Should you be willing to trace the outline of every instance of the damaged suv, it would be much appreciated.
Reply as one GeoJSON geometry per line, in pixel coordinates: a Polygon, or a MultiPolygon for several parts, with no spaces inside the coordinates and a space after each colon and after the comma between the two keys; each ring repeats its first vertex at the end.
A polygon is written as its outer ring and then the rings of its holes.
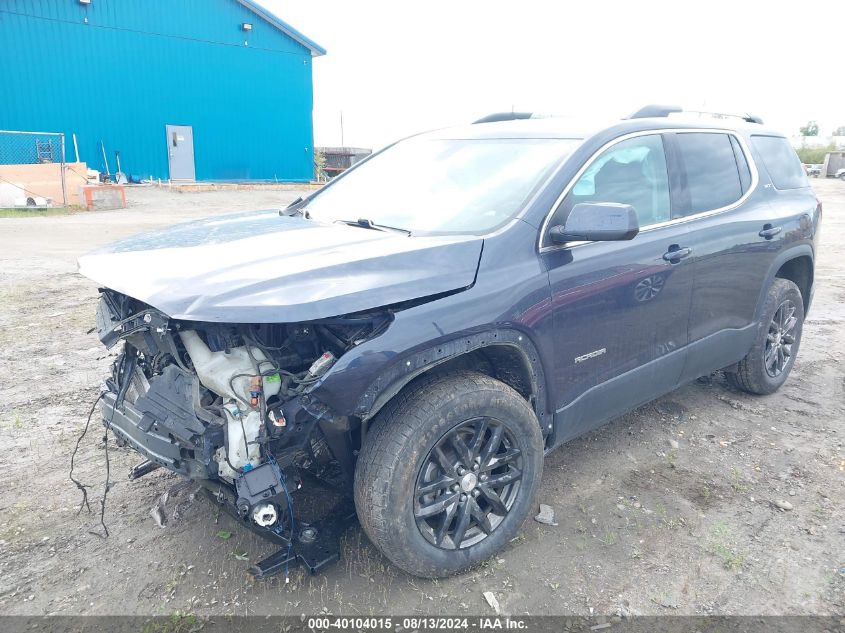
{"type": "Polygon", "coordinates": [[[581,127],[563,119],[507,120],[521,115],[493,116],[471,126],[413,136],[377,153],[322,189],[285,209],[217,217],[131,238],[81,258],[79,271],[102,285],[96,324],[103,344],[119,352],[100,399],[104,423],[119,441],[144,456],[132,478],[163,466],[201,484],[242,523],[283,545],[279,553],[257,564],[253,573],[269,576],[298,559],[314,571],[337,558],[336,536],[355,513],[368,536],[393,563],[413,574],[434,578],[460,572],[490,557],[508,543],[534,508],[545,452],[702,375],[722,369],[737,388],[756,394],[771,394],[785,381],[795,361],[812,292],[821,208],[788,141],[752,117],[738,123],[670,115],[677,109],[651,106],[607,128],[581,127]],[[326,481],[349,498],[312,524],[301,520],[303,478],[326,481]]]}

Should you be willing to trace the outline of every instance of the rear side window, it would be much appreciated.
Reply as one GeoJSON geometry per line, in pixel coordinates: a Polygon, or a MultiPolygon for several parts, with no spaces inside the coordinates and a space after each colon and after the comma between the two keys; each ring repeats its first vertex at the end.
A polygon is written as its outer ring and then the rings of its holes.
{"type": "MultiPolygon", "coordinates": [[[[714,210],[731,205],[742,197],[743,189],[740,173],[730,135],[722,133],[678,133],[676,136],[681,159],[685,169],[689,199],[689,207],[674,215],[684,216],[714,210]]],[[[747,163],[744,168],[748,170],[747,163]]]]}
{"type": "Polygon", "coordinates": [[[795,189],[809,186],[803,167],[798,157],[786,138],[769,136],[760,136],[756,135],[751,137],[755,148],[760,154],[774,185],[778,189],[795,189]]]}
{"type": "Polygon", "coordinates": [[[733,148],[738,168],[743,194],[749,190],[752,180],[751,172],[745,155],[736,137],[730,136],[731,143],[733,148]]]}

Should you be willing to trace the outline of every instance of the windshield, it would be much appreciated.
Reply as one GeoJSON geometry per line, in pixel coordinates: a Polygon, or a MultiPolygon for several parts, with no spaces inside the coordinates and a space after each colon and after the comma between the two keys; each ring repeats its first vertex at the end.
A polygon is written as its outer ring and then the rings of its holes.
{"type": "Polygon", "coordinates": [[[398,143],[371,158],[346,176],[322,190],[308,202],[306,208],[309,216],[318,220],[355,222],[364,218],[374,225],[401,229],[415,233],[484,233],[496,228],[515,216],[533,192],[555,166],[579,144],[581,140],[536,138],[502,139],[451,139],[416,137],[398,143]]]}

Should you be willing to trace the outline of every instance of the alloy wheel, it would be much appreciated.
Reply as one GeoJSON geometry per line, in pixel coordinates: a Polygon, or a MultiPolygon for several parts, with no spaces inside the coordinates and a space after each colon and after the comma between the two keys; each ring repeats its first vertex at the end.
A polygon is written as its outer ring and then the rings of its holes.
{"type": "Polygon", "coordinates": [[[783,372],[792,356],[792,347],[795,342],[795,328],[798,321],[795,315],[796,307],[791,300],[786,300],[777,309],[769,326],[764,357],[765,367],[769,376],[776,377],[783,372]]]}
{"type": "Polygon", "coordinates": [[[469,547],[483,540],[497,528],[509,513],[519,494],[523,470],[522,455],[511,433],[501,421],[487,417],[479,417],[464,422],[453,428],[440,439],[424,460],[417,479],[414,495],[414,516],[420,532],[430,543],[442,549],[455,550],[469,547]]]}

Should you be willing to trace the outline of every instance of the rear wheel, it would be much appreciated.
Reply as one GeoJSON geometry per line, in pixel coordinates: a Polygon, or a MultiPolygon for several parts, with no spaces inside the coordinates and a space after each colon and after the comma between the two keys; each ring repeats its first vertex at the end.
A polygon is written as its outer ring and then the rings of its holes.
{"type": "Polygon", "coordinates": [[[764,395],[773,393],[785,382],[794,364],[800,343],[804,317],[804,310],[802,296],[797,286],[789,280],[776,278],[767,293],[757,338],[752,348],[743,360],[738,363],[735,372],[726,374],[732,384],[739,389],[753,394],[764,395]]]}
{"type": "Polygon", "coordinates": [[[423,378],[400,395],[381,412],[369,432],[357,462],[355,480],[355,504],[361,524],[372,541],[395,565],[416,576],[442,577],[458,573],[492,556],[513,538],[532,507],[542,474],[543,442],[536,416],[522,397],[509,386],[478,372],[462,372],[423,378]]]}

